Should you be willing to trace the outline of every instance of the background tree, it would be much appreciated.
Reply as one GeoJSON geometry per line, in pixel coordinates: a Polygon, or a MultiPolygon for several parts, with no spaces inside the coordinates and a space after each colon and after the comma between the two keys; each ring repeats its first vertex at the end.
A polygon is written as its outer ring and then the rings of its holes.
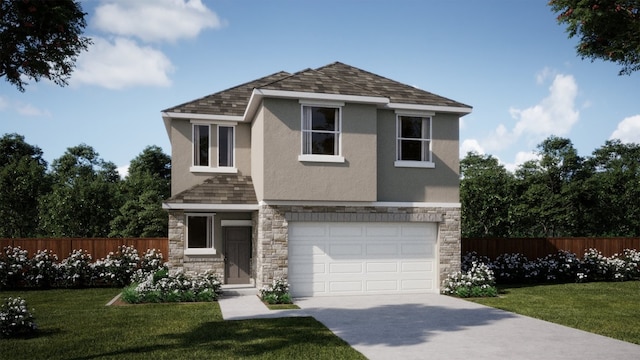
{"type": "Polygon", "coordinates": [[[169,156],[163,153],[159,146],[149,146],[132,161],[129,168],[129,173],[122,184],[121,191],[124,203],[118,210],[117,215],[111,223],[111,231],[110,236],[117,237],[166,237],[168,233],[168,213],[161,207],[162,201],[170,197],[170,187],[171,161],[169,156]]]}
{"type": "Polygon", "coordinates": [[[40,226],[43,236],[64,237],[106,237],[109,233],[109,225],[115,216],[116,211],[120,206],[120,198],[117,193],[120,180],[116,167],[113,163],[102,160],[92,147],[83,144],[78,146],[69,148],[61,157],[52,162],[52,191],[41,198],[40,203],[40,226]]]}
{"type": "Polygon", "coordinates": [[[85,15],[79,2],[71,0],[1,0],[0,5],[0,77],[5,76],[7,81],[16,86],[20,91],[24,91],[25,82],[23,77],[37,81],[44,77],[61,86],[66,85],[69,77],[75,66],[75,60],[80,53],[88,48],[91,42],[89,38],[81,36],[86,26],[85,15]]]}
{"type": "Polygon", "coordinates": [[[0,237],[8,237],[12,238],[36,236],[38,220],[38,198],[49,190],[48,177],[46,173],[47,164],[42,158],[43,152],[37,147],[26,143],[23,136],[16,134],[5,134],[0,140],[0,237]]]}
{"type": "Polygon", "coordinates": [[[460,196],[462,204],[462,235],[466,237],[470,236],[479,237],[498,237],[509,236],[509,215],[510,205],[513,201],[512,197],[513,177],[492,155],[481,155],[474,153],[469,153],[460,163],[462,180],[460,190],[460,196]]]}
{"type": "Polygon", "coordinates": [[[640,1],[636,0],[550,0],[549,5],[554,12],[558,13],[558,22],[567,26],[569,37],[579,36],[579,42],[577,46],[577,52],[583,59],[588,58],[592,60],[600,59],[617,63],[622,66],[620,74],[629,74],[640,69],[640,1]]]}

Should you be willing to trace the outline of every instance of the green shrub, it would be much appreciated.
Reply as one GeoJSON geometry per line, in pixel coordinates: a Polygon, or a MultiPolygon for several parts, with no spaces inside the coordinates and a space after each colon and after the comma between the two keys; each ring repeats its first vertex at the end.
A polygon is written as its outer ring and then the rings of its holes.
{"type": "Polygon", "coordinates": [[[266,302],[270,304],[291,304],[292,300],[289,291],[289,285],[285,278],[280,277],[274,279],[271,285],[266,285],[260,290],[261,298],[266,302]]]}

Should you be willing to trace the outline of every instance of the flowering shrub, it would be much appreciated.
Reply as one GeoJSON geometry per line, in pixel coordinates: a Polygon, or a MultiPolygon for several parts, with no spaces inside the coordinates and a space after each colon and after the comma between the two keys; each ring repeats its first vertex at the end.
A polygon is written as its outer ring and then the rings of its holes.
{"type": "Polygon", "coordinates": [[[122,245],[117,252],[108,254],[106,258],[93,262],[90,254],[83,250],[75,250],[66,258],[58,263],[57,255],[47,250],[37,252],[30,260],[27,251],[17,247],[5,247],[0,256],[0,290],[7,288],[32,287],[46,288],[52,287],[124,286],[131,283],[131,278],[138,269],[147,272],[154,272],[160,269],[166,268],[162,261],[162,254],[154,249],[148,250],[141,258],[135,248],[122,245]]]}
{"type": "Polygon", "coordinates": [[[73,250],[71,254],[59,264],[58,268],[59,278],[59,286],[64,287],[82,287],[91,285],[92,271],[92,256],[85,250],[79,249],[81,250],[73,250]]]}
{"type": "Polygon", "coordinates": [[[180,272],[173,274],[169,274],[165,268],[155,272],[145,274],[141,271],[135,274],[134,279],[141,281],[139,283],[135,283],[124,289],[122,296],[123,300],[129,303],[172,302],[195,302],[212,301],[216,300],[221,291],[221,282],[216,274],[211,271],[190,275],[180,272]]]}
{"type": "Polygon", "coordinates": [[[524,255],[517,253],[511,254],[503,254],[497,257],[490,267],[494,271],[496,279],[499,283],[520,283],[529,281],[529,279],[535,278],[538,276],[536,266],[527,259],[524,255]]]}
{"type": "Polygon", "coordinates": [[[623,281],[640,279],[640,251],[626,249],[620,254],[615,254],[609,258],[604,256],[597,249],[588,249],[581,260],[573,253],[561,250],[556,253],[531,261],[521,254],[504,254],[499,256],[492,262],[487,257],[479,256],[474,252],[467,253],[462,259],[462,271],[469,271],[474,263],[484,263],[495,272],[497,283],[519,283],[532,282],[555,283],[595,281],[623,281]]]}
{"type": "Polygon", "coordinates": [[[448,295],[454,295],[460,297],[493,297],[497,296],[497,289],[495,286],[495,278],[492,270],[484,263],[474,261],[468,271],[457,272],[448,276],[443,282],[443,288],[442,293],[448,295]]]}
{"type": "Polygon", "coordinates": [[[4,263],[0,268],[0,289],[9,288],[15,288],[24,285],[24,273],[29,266],[28,251],[20,248],[21,247],[5,247],[3,252],[0,255],[0,263],[4,263]]]}
{"type": "Polygon", "coordinates": [[[15,298],[9,297],[0,306],[0,338],[5,337],[24,336],[32,334],[38,329],[34,319],[33,315],[28,311],[26,301],[19,297],[15,298]]]}
{"type": "Polygon", "coordinates": [[[271,285],[266,285],[260,290],[261,298],[266,302],[270,304],[291,304],[292,300],[289,291],[289,285],[286,278],[280,277],[274,279],[271,285]]]}
{"type": "Polygon", "coordinates": [[[56,254],[51,251],[44,249],[46,250],[39,250],[33,258],[31,258],[30,262],[25,274],[26,286],[42,288],[48,288],[55,286],[58,276],[58,265],[57,267],[58,259],[56,254]]]}

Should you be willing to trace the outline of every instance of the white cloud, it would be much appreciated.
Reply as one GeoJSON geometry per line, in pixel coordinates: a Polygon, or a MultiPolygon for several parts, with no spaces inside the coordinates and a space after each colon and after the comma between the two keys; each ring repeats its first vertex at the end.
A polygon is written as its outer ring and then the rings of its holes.
{"type": "Polygon", "coordinates": [[[640,143],[640,115],[635,115],[624,119],[619,123],[615,131],[611,134],[610,139],[618,139],[624,143],[640,143]]]}
{"type": "Polygon", "coordinates": [[[546,67],[544,68],[536,74],[536,83],[540,84],[544,83],[545,80],[554,74],[554,71],[548,67],[546,67]]]}
{"type": "Polygon", "coordinates": [[[174,42],[180,39],[196,37],[203,29],[223,27],[223,23],[215,13],[210,10],[199,0],[139,0],[133,1],[129,0],[115,1],[111,0],[97,7],[93,23],[95,27],[102,31],[116,35],[137,37],[146,42],[170,41],[174,42]]]}
{"type": "Polygon", "coordinates": [[[508,171],[513,172],[521,165],[528,161],[533,160],[538,160],[540,159],[540,155],[535,153],[536,152],[518,152],[515,157],[515,162],[513,163],[505,163],[503,164],[508,171]]]}
{"type": "Polygon", "coordinates": [[[0,96],[0,110],[3,110],[9,107],[9,102],[4,98],[0,96]]]}
{"type": "Polygon", "coordinates": [[[21,115],[28,116],[51,116],[50,112],[46,110],[42,110],[30,104],[17,104],[14,106],[16,111],[21,115]]]}
{"type": "Polygon", "coordinates": [[[168,86],[172,83],[168,75],[174,70],[171,62],[162,52],[147,46],[140,46],[135,41],[124,38],[116,38],[112,41],[99,37],[93,37],[93,44],[88,51],[80,56],[77,61],[77,66],[71,81],[75,84],[89,84],[102,86],[111,89],[120,89],[135,86],[168,86]]]}
{"type": "Polygon", "coordinates": [[[479,143],[476,139],[466,139],[461,143],[460,148],[460,157],[463,158],[467,155],[468,152],[474,152],[480,154],[484,154],[485,152],[481,145],[479,143]]]}
{"type": "Polygon", "coordinates": [[[128,175],[130,164],[126,164],[128,165],[124,165],[119,167],[117,167],[116,171],[117,170],[119,174],[122,179],[126,178],[128,175]]]}
{"type": "Polygon", "coordinates": [[[555,76],[554,80],[549,89],[549,95],[534,106],[524,109],[519,109],[511,108],[510,112],[513,118],[517,120],[513,133],[517,138],[523,135],[534,136],[536,140],[544,138],[550,135],[562,135],[567,134],[578,120],[579,114],[575,104],[578,88],[573,76],[560,74],[555,76]]]}

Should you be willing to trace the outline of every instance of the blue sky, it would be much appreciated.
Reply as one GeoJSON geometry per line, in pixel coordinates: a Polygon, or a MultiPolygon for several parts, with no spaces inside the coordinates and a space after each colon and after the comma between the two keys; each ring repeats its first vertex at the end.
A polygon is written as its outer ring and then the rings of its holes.
{"type": "Polygon", "coordinates": [[[400,1],[277,1],[94,0],[82,2],[89,23],[85,34],[93,38],[94,45],[80,57],[68,87],[61,88],[47,81],[32,82],[23,94],[2,79],[0,86],[0,134],[13,133],[24,135],[28,143],[41,147],[48,163],[61,156],[67,148],[83,143],[93,146],[102,158],[123,168],[148,145],[157,145],[170,155],[170,144],[159,112],[164,109],[282,70],[294,72],[339,61],[471,105],[474,111],[461,120],[461,157],[469,150],[494,155],[510,169],[534,156],[535,146],[551,134],[571,139],[581,155],[586,156],[612,138],[640,144],[640,74],[619,77],[616,64],[580,59],[575,52],[576,39],[569,39],[545,1],[494,0],[400,1]]]}

